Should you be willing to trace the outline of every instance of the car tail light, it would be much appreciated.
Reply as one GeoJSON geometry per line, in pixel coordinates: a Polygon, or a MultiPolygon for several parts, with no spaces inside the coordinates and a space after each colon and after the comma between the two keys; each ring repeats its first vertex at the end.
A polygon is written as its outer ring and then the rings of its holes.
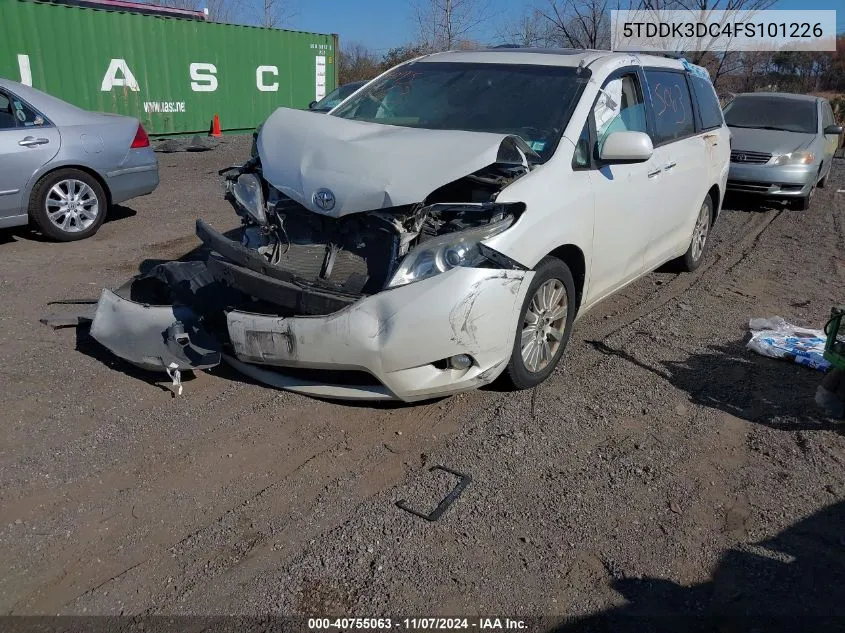
{"type": "Polygon", "coordinates": [[[150,146],[150,142],[147,134],[141,124],[139,124],[136,134],[131,144],[131,148],[142,148],[150,146]]]}

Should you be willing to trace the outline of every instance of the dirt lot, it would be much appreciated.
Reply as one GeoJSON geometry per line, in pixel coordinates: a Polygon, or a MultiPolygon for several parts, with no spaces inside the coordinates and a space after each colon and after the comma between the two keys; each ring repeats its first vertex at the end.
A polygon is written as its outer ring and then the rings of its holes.
{"type": "Polygon", "coordinates": [[[160,155],[163,182],[154,194],[122,206],[92,240],[70,244],[47,243],[28,230],[0,231],[0,367],[3,398],[0,426],[0,608],[4,614],[327,614],[356,616],[462,614],[589,616],[602,613],[845,614],[845,437],[814,408],[813,395],[822,374],[798,366],[754,356],[744,348],[749,317],[775,315],[820,328],[831,306],[845,301],[845,193],[845,165],[841,159],[808,213],[729,202],[716,227],[706,262],[695,274],[653,273],[598,307],[578,323],[562,368],[534,392],[506,393],[493,388],[415,406],[366,406],[324,402],[258,386],[225,368],[197,374],[174,399],[165,383],[113,359],[80,329],[53,330],[38,323],[50,300],[96,297],[101,287],[117,285],[150,261],[176,258],[195,248],[194,221],[199,216],[226,230],[237,220],[222,198],[217,169],[245,158],[249,141],[231,137],[213,153],[160,155]],[[455,481],[427,470],[437,463],[471,474],[474,480],[441,521],[429,524],[394,507],[398,499],[431,508],[455,481]]]}

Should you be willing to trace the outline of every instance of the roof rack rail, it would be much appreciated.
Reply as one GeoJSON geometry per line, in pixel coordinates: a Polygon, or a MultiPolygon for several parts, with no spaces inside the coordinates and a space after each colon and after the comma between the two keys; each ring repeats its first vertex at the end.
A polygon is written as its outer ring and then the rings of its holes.
{"type": "Polygon", "coordinates": [[[685,57],[685,53],[683,52],[670,51],[658,50],[639,50],[635,51],[617,51],[623,53],[637,54],[648,55],[661,56],[673,59],[681,59],[685,57]]]}
{"type": "Polygon", "coordinates": [[[526,48],[526,46],[521,44],[515,44],[503,43],[505,44],[501,44],[491,47],[495,49],[508,48],[526,48]]]}

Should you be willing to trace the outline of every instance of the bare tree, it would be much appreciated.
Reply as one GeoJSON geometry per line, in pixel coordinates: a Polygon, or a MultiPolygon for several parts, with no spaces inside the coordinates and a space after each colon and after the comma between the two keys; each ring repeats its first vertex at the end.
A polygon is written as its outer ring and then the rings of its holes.
{"type": "Polygon", "coordinates": [[[767,9],[773,6],[777,0],[640,0],[639,7],[644,9],[657,10],[687,10],[706,13],[711,11],[720,10],[755,11],[767,9]]]}
{"type": "Polygon", "coordinates": [[[556,38],[550,21],[535,7],[527,7],[519,17],[507,16],[502,20],[496,30],[496,37],[501,43],[532,47],[548,47],[556,44],[556,38]]]}
{"type": "Polygon", "coordinates": [[[291,21],[298,15],[299,7],[290,0],[259,0],[260,4],[260,26],[267,27],[276,28],[290,25],[291,21]]]}
{"type": "Polygon", "coordinates": [[[159,0],[161,5],[170,7],[195,11],[200,11],[207,7],[210,20],[216,22],[227,22],[255,24],[259,26],[276,28],[289,26],[293,18],[297,17],[299,7],[296,0],[159,0]]]}
{"type": "Polygon", "coordinates": [[[387,70],[399,64],[426,54],[427,50],[423,47],[417,44],[407,44],[407,45],[391,48],[383,56],[380,65],[382,70],[387,70]]]}
{"type": "Polygon", "coordinates": [[[380,61],[376,54],[362,44],[355,42],[343,45],[337,53],[337,68],[339,85],[355,81],[368,80],[378,75],[382,69],[380,61]]]}
{"type": "Polygon", "coordinates": [[[418,44],[430,51],[449,50],[471,42],[477,29],[491,18],[491,9],[489,0],[415,0],[413,7],[413,14],[418,33],[418,44]]]}
{"type": "Polygon", "coordinates": [[[611,0],[549,0],[547,8],[540,10],[540,14],[551,24],[552,39],[556,44],[567,47],[583,49],[610,49],[610,8],[619,8],[615,5],[611,5],[611,0]]]}
{"type": "Polygon", "coordinates": [[[226,22],[231,21],[235,18],[237,11],[237,7],[241,4],[241,0],[160,0],[159,5],[168,7],[193,11],[201,11],[207,8],[208,10],[209,19],[216,22],[226,22]]]}

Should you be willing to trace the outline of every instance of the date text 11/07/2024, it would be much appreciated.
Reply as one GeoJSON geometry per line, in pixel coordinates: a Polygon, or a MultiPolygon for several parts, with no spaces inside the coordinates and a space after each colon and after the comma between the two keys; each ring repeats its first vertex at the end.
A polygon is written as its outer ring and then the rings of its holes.
{"type": "Polygon", "coordinates": [[[405,629],[418,631],[423,630],[474,630],[486,631],[509,630],[520,630],[524,631],[529,628],[527,623],[521,619],[491,617],[463,618],[421,617],[417,618],[308,618],[308,629],[312,631],[324,630],[328,631],[405,629]]]}

